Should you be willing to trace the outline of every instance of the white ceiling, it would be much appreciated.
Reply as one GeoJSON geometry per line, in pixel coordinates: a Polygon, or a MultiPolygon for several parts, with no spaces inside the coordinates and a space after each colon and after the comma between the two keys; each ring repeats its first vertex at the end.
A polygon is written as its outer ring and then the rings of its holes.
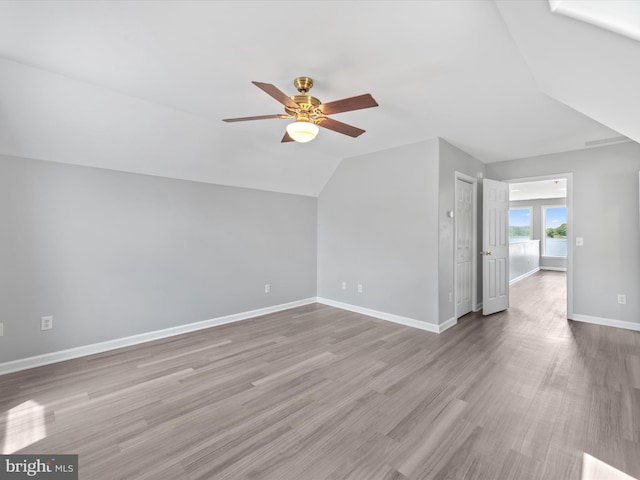
{"type": "MultiPolygon", "coordinates": [[[[538,40],[548,47],[569,42],[563,24],[576,21],[564,17],[559,25],[546,0],[523,2],[463,1],[210,1],[142,1],[115,2],[0,1],[0,153],[5,154],[192,180],[314,196],[319,194],[341,159],[440,136],[486,163],[581,148],[588,142],[624,135],[639,140],[638,120],[625,112],[614,119],[599,108],[602,100],[576,100],[557,93],[549,84],[571,84],[573,58],[540,60],[538,40]],[[307,144],[280,143],[287,121],[279,119],[227,124],[222,118],[282,113],[281,105],[249,82],[253,80],[274,84],[288,94],[296,93],[291,81],[304,74],[316,82],[311,93],[325,102],[370,92],[381,105],[377,108],[339,114],[333,118],[368,130],[356,140],[322,128],[315,141],[307,144]]],[[[611,88],[630,89],[637,86],[640,44],[625,44],[622,54],[636,63],[615,70],[595,88],[588,82],[592,98],[611,88]]],[[[601,51],[580,57],[584,61],[616,53],[620,40],[634,42],[589,24],[580,25],[581,34],[601,51]]],[[[626,106],[615,92],[609,92],[610,110],[626,106]]]]}
{"type": "Polygon", "coordinates": [[[566,178],[561,178],[557,179],[552,179],[537,181],[509,184],[510,192],[509,197],[511,201],[559,198],[566,198],[567,194],[567,183],[566,178]]]}

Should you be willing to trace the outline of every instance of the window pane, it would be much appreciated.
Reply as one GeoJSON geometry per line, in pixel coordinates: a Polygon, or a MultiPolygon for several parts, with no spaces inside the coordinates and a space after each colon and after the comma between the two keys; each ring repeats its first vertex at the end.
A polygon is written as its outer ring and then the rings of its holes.
{"type": "Polygon", "coordinates": [[[547,207],[545,210],[545,256],[567,257],[567,228],[566,207],[547,207]]]}
{"type": "Polygon", "coordinates": [[[525,209],[513,209],[509,211],[509,231],[510,237],[509,239],[510,243],[525,241],[530,240],[531,226],[531,210],[527,208],[525,209]]]}

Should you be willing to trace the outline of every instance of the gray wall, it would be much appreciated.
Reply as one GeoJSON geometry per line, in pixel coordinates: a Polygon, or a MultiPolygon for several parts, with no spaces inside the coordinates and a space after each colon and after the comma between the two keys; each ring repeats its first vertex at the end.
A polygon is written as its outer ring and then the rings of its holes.
{"type": "MultiPolygon", "coordinates": [[[[476,179],[480,173],[485,174],[485,165],[473,157],[443,140],[439,138],[439,269],[439,319],[440,323],[455,317],[455,303],[449,300],[449,292],[454,293],[455,251],[455,240],[454,233],[455,219],[447,217],[447,211],[455,211],[455,171],[476,179]]],[[[482,246],[482,204],[479,200],[482,196],[482,190],[481,181],[478,181],[477,216],[477,245],[482,246]]],[[[481,302],[482,296],[482,289],[481,262],[478,261],[476,282],[477,288],[477,303],[481,302]]],[[[474,310],[478,305],[473,305],[474,310]]]]}
{"type": "Polygon", "coordinates": [[[343,160],[318,198],[318,296],[354,305],[436,324],[438,317],[438,139],[428,141],[343,160]],[[363,286],[363,293],[357,293],[356,286],[360,282],[363,286]],[[343,281],[347,282],[347,290],[340,289],[343,281]]]}
{"type": "Polygon", "coordinates": [[[497,163],[487,164],[487,177],[505,180],[573,172],[573,238],[567,240],[575,243],[574,237],[584,237],[584,246],[573,248],[574,313],[596,317],[640,323],[640,222],[638,180],[640,168],[640,145],[633,142],[497,163]],[[617,305],[618,293],[627,295],[627,305],[617,305]]]}
{"type": "MultiPolygon", "coordinates": [[[[542,232],[542,207],[555,205],[566,206],[566,198],[555,198],[553,199],[541,199],[514,201],[510,202],[510,207],[514,208],[531,207],[532,211],[531,216],[531,238],[537,240],[543,241],[542,232]]],[[[561,268],[566,269],[566,258],[550,257],[541,256],[539,263],[541,268],[549,267],[554,268],[561,268]]],[[[540,244],[540,252],[542,255],[542,244],[540,244]]]]}
{"type": "Polygon", "coordinates": [[[214,185],[0,156],[0,321],[4,323],[4,337],[0,337],[0,362],[66,349],[316,296],[317,234],[317,202],[315,198],[214,185]],[[40,316],[54,315],[54,330],[40,332],[40,316]],[[271,294],[264,294],[264,283],[271,283],[271,294]]]}

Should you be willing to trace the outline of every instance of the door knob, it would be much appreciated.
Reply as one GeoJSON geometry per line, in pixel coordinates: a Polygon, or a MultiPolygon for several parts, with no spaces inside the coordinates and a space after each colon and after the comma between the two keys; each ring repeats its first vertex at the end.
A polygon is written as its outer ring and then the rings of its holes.
{"type": "Polygon", "coordinates": [[[482,251],[481,250],[480,255],[484,255],[488,256],[492,255],[492,252],[490,251],[482,251]]]}

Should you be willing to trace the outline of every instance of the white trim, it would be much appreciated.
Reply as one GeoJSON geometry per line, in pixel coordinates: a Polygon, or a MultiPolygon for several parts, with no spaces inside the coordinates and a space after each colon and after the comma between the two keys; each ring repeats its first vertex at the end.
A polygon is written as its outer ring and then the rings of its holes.
{"type": "Polygon", "coordinates": [[[567,244],[567,261],[566,265],[567,279],[567,312],[568,318],[572,318],[574,310],[574,303],[573,299],[574,291],[573,283],[574,263],[573,247],[574,241],[573,201],[573,173],[566,173],[567,185],[567,195],[566,199],[567,213],[567,244]]]}
{"type": "Polygon", "coordinates": [[[320,297],[317,297],[317,303],[318,303],[365,315],[403,325],[434,333],[440,333],[449,328],[457,323],[457,319],[453,318],[446,321],[441,325],[439,325],[410,318],[353,305],[320,297]]]}
{"type": "Polygon", "coordinates": [[[293,308],[309,304],[316,303],[316,297],[305,299],[268,307],[178,326],[131,336],[44,354],[11,361],[0,364],[0,375],[77,358],[139,344],[191,332],[252,318],[293,308]]]}
{"type": "Polygon", "coordinates": [[[569,319],[576,321],[593,324],[605,326],[625,329],[637,331],[640,331],[640,323],[631,322],[620,320],[610,319],[580,314],[575,314],[569,319]]]}
{"type": "Polygon", "coordinates": [[[558,271],[567,272],[567,268],[566,267],[562,267],[544,266],[540,266],[539,269],[542,270],[558,271]]]}
{"type": "Polygon", "coordinates": [[[436,333],[441,333],[450,328],[456,325],[457,325],[457,318],[455,317],[451,317],[451,318],[447,320],[438,326],[438,330],[440,330],[436,333]]]}
{"type": "Polygon", "coordinates": [[[537,267],[532,270],[521,275],[509,281],[509,286],[511,286],[516,283],[540,271],[541,267],[537,267]]]}

